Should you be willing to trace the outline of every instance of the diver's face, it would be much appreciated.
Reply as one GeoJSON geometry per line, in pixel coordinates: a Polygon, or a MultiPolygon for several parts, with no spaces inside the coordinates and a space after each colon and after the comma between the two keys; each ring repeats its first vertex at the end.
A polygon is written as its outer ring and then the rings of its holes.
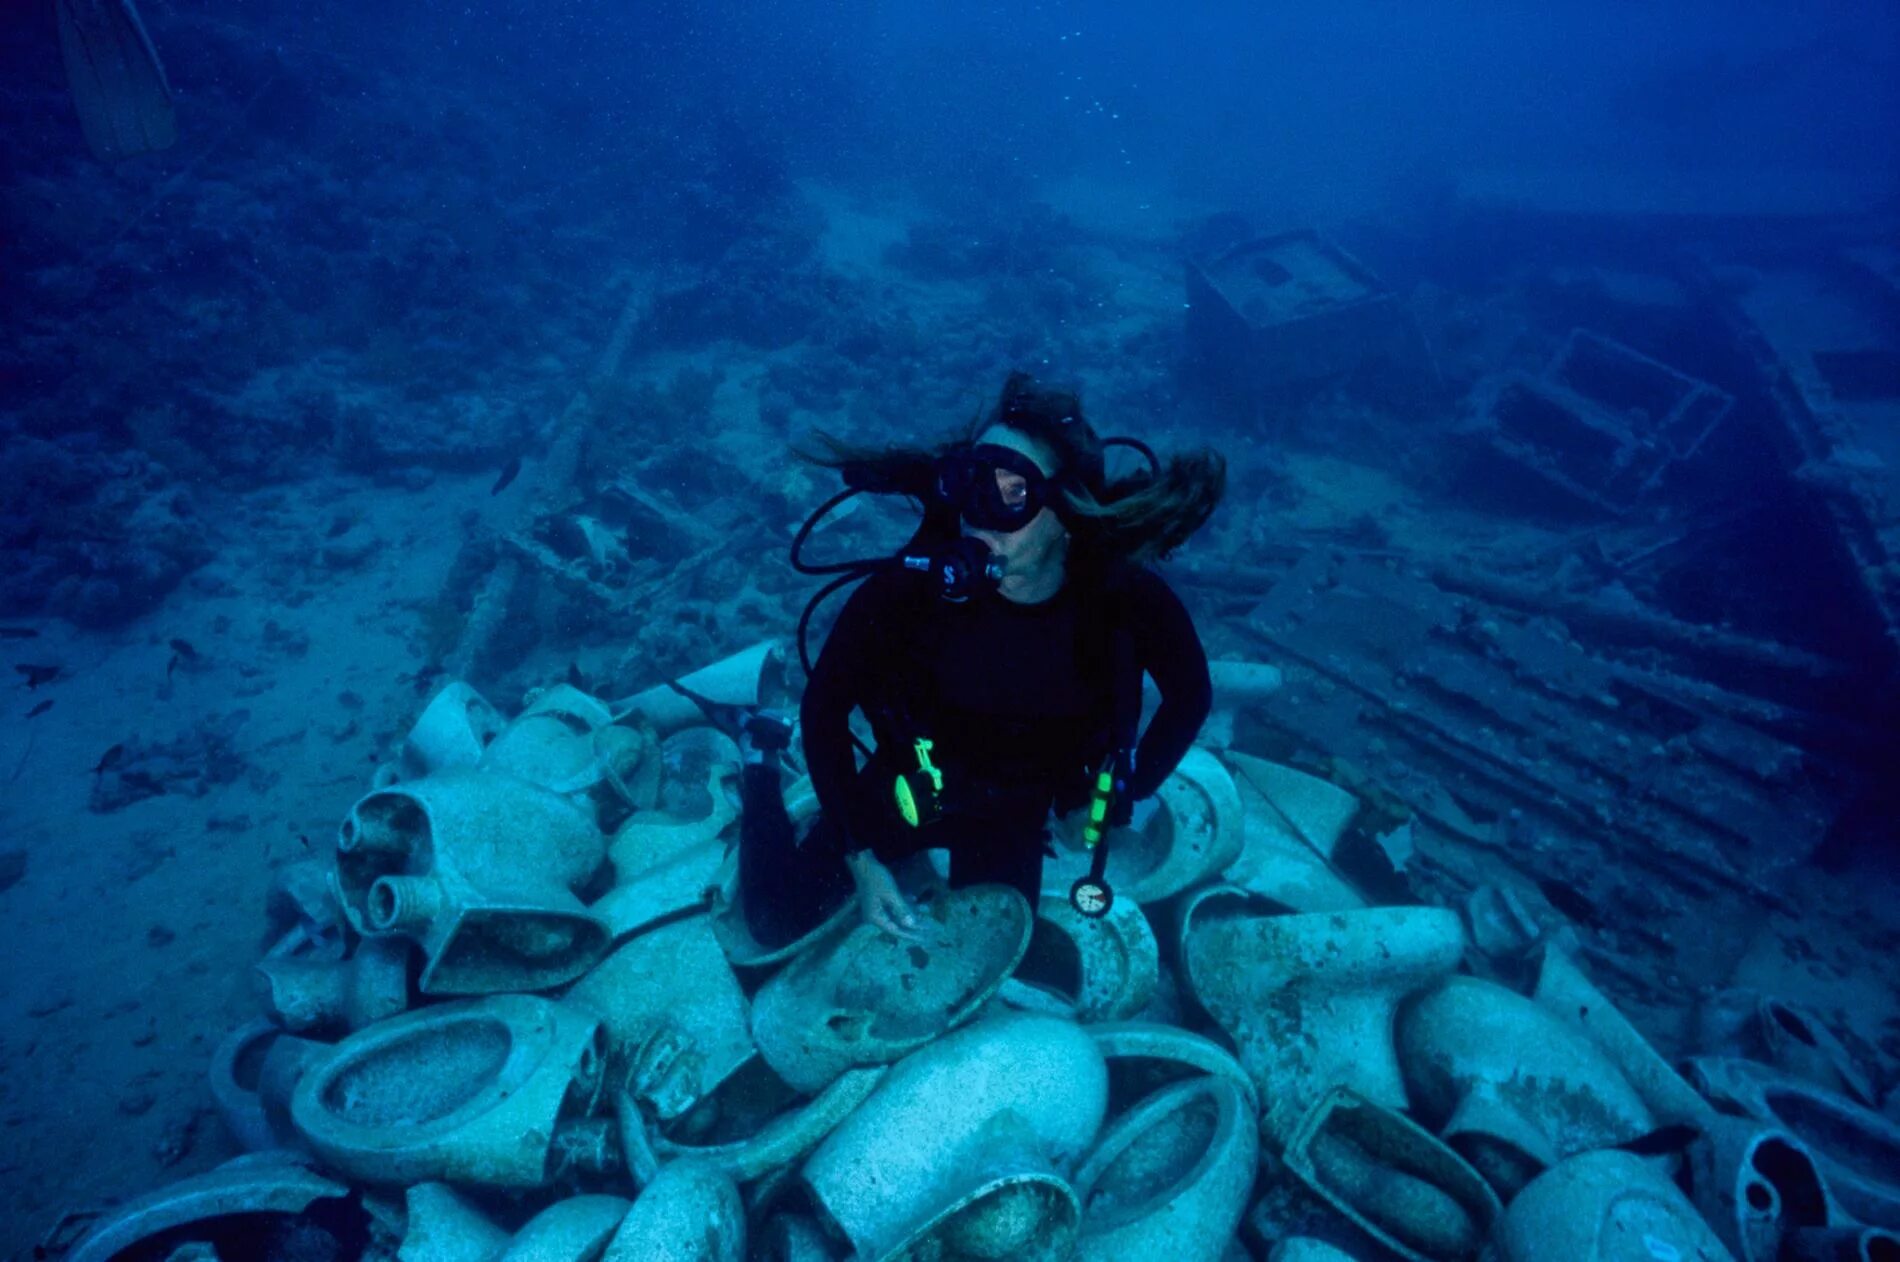
{"type": "MultiPolygon", "coordinates": [[[[1021,528],[1006,533],[966,527],[963,534],[980,540],[1005,562],[1004,593],[1009,594],[1046,575],[1049,565],[1059,565],[1066,555],[1069,533],[1057,514],[1047,504],[1021,528]]],[[[1047,476],[1055,470],[1055,458],[1048,449],[1024,433],[999,425],[987,428],[977,441],[981,444],[994,444],[1022,453],[1047,476]]],[[[999,488],[1007,500],[1011,494],[1010,479],[1020,482],[1018,476],[1002,470],[999,488]]]]}

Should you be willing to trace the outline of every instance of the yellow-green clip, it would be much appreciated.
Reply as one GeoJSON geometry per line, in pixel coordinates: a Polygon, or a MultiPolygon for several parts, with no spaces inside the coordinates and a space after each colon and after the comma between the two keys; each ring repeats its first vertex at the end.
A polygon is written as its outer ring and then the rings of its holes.
{"type": "Polygon", "coordinates": [[[933,747],[933,740],[920,737],[913,742],[918,764],[917,771],[900,774],[897,778],[894,787],[897,805],[901,816],[908,826],[919,827],[927,811],[934,819],[937,795],[941,793],[943,785],[942,773],[930,760],[929,752],[933,747]],[[917,793],[917,788],[923,788],[929,798],[928,802],[919,803],[917,793]],[[926,789],[920,784],[913,785],[913,777],[927,778],[929,783],[926,789]]]}
{"type": "Polygon", "coordinates": [[[1083,830],[1083,839],[1086,847],[1092,850],[1100,843],[1106,831],[1106,822],[1114,788],[1113,763],[1104,766],[1098,774],[1090,799],[1088,818],[1083,830]]]}

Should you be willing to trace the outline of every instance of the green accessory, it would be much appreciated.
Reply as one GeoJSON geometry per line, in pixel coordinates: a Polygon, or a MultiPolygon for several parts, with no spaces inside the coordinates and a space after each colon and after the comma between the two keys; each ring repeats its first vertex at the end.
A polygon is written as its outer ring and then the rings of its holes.
{"type": "Polygon", "coordinates": [[[1087,819],[1083,831],[1083,841],[1091,853],[1090,873],[1074,882],[1069,894],[1070,903],[1078,913],[1091,919],[1098,919],[1107,915],[1113,904],[1114,893],[1105,876],[1108,853],[1105,841],[1110,813],[1120,784],[1116,775],[1118,759],[1112,754],[1097,774],[1091,790],[1087,819]]]}
{"type": "Polygon", "coordinates": [[[1087,822],[1083,831],[1083,839],[1088,849],[1094,850],[1104,837],[1109,809],[1113,798],[1115,785],[1112,758],[1098,773],[1090,799],[1087,822]]]}
{"type": "Polygon", "coordinates": [[[900,773],[895,779],[894,792],[900,816],[909,826],[918,827],[935,821],[941,815],[942,771],[932,764],[929,756],[934,741],[920,737],[912,743],[919,764],[916,769],[900,773]]]}

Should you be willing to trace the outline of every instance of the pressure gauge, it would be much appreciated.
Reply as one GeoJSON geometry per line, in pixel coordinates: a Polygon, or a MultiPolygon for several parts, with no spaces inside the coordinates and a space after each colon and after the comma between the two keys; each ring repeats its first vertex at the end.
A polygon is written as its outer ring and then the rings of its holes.
{"type": "Polygon", "coordinates": [[[1069,894],[1069,900],[1076,911],[1083,916],[1092,919],[1098,919],[1107,915],[1113,904],[1113,892],[1105,880],[1085,876],[1074,883],[1069,894]]]}

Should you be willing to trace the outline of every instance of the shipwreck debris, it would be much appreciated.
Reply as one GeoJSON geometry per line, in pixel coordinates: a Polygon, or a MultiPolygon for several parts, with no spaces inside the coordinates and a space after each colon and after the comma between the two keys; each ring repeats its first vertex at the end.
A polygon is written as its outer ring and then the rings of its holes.
{"type": "Polygon", "coordinates": [[[1822,839],[1832,811],[1821,791],[1789,771],[1802,765],[1804,753],[1767,731],[1701,703],[1695,686],[1592,655],[1549,620],[1522,620],[1394,566],[1315,551],[1276,586],[1254,611],[1250,628],[1289,665],[1287,687],[1268,702],[1307,744],[1385,778],[1429,823],[1467,833],[1470,825],[1434,818],[1433,795],[1408,793],[1405,784],[1435,782],[1476,814],[1501,819],[1518,812],[1582,834],[1619,860],[1680,887],[1729,890],[1771,899],[1772,874],[1805,858],[1822,839]]]}
{"type": "Polygon", "coordinates": [[[1408,307],[1360,261],[1313,231],[1299,230],[1248,240],[1186,270],[1188,354],[1215,393],[1257,414],[1267,407],[1296,402],[1333,386],[1376,399],[1404,399],[1415,406],[1421,393],[1436,393],[1440,373],[1408,307]]]}
{"type": "Polygon", "coordinates": [[[1889,672],[1900,664],[1900,441],[1900,370],[1900,293],[1889,272],[1873,268],[1877,255],[1863,249],[1841,260],[1785,261],[1757,268],[1706,272],[1699,281],[1728,322],[1771,403],[1766,440],[1823,525],[1814,565],[1833,564],[1842,571],[1841,606],[1852,606],[1869,625],[1869,641],[1889,672]]]}
{"type": "Polygon", "coordinates": [[[1692,456],[1733,408],[1733,397],[1717,387],[1695,379],[1603,335],[1576,328],[1541,375],[1507,371],[1485,380],[1474,392],[1467,435],[1481,452],[1581,507],[1615,515],[1625,513],[1654,488],[1671,466],[1692,456]]]}

